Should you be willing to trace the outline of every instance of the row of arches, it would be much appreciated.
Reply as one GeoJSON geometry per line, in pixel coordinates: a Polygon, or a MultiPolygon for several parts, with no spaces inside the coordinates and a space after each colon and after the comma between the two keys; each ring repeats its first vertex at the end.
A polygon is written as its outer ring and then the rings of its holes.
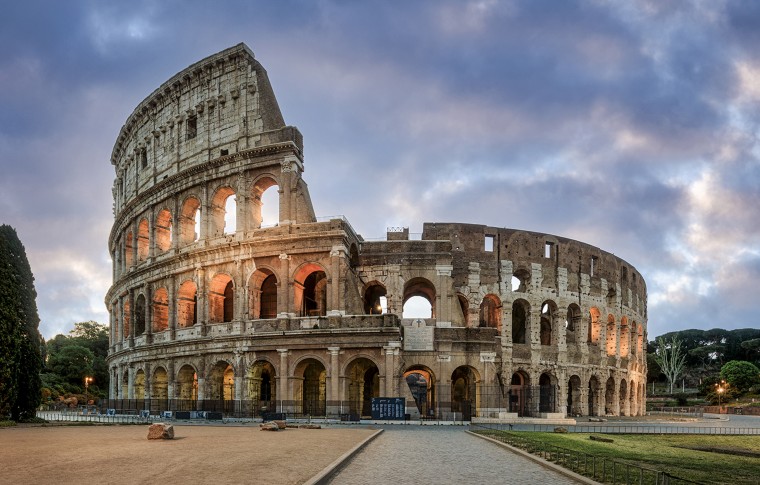
{"type": "Polygon", "coordinates": [[[131,227],[126,230],[120,244],[121,269],[126,269],[147,260],[152,255],[157,255],[168,251],[173,248],[187,246],[203,238],[233,234],[238,231],[277,225],[279,221],[280,192],[278,183],[273,176],[263,176],[256,180],[244,206],[245,211],[239,210],[237,193],[231,185],[223,185],[214,190],[208,204],[204,205],[198,195],[188,195],[174,208],[164,205],[154,214],[149,214],[138,219],[136,227],[131,227]],[[209,214],[206,220],[201,216],[205,213],[209,214]]]}

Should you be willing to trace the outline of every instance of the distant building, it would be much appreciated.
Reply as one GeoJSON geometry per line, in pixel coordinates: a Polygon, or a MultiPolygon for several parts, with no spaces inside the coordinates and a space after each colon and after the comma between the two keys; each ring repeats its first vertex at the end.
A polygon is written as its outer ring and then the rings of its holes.
{"type": "MultiPolygon", "coordinates": [[[[645,413],[646,283],[634,267],[611,254],[581,242],[547,234],[461,223],[425,223],[421,236],[409,234],[408,228],[388,229],[386,241],[365,241],[344,218],[317,218],[304,179],[303,137],[297,128],[285,125],[266,72],[243,43],[204,59],[172,77],[138,105],[121,130],[111,157],[117,176],[113,187],[115,220],[109,238],[114,282],[105,298],[110,314],[110,407],[122,409],[183,410],[218,410],[230,415],[257,416],[269,412],[354,418],[371,415],[372,397],[405,397],[407,415],[448,420],[579,415],[636,415],[645,413]],[[402,310],[416,300],[430,315],[402,319],[402,310]],[[268,226],[265,219],[268,199],[280,217],[268,226]]],[[[372,199],[345,202],[373,204],[372,199]]]]}

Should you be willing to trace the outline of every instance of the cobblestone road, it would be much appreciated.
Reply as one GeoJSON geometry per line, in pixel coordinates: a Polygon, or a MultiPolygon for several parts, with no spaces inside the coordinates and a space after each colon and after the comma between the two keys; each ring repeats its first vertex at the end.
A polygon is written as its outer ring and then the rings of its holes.
{"type": "Polygon", "coordinates": [[[406,426],[397,428],[389,428],[353,458],[330,483],[335,485],[358,484],[382,484],[389,485],[412,484],[418,485],[433,484],[524,484],[561,485],[578,483],[570,479],[496,445],[465,433],[466,428],[441,426],[406,426]]]}

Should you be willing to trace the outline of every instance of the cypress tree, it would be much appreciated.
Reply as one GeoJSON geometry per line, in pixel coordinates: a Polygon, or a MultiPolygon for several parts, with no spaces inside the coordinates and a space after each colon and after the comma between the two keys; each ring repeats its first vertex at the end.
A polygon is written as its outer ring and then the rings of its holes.
{"type": "Polygon", "coordinates": [[[36,294],[32,272],[24,248],[15,231],[10,225],[0,225],[0,417],[10,416],[14,420],[24,420],[34,417],[41,398],[41,389],[40,372],[42,368],[41,348],[42,340],[38,329],[39,319],[36,304],[36,294]]]}

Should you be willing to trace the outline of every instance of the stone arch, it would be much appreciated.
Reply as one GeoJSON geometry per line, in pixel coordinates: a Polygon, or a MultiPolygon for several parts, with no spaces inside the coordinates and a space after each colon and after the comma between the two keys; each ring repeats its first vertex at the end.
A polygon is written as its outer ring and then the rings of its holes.
{"type": "Polygon", "coordinates": [[[530,377],[528,373],[521,369],[519,369],[512,374],[510,382],[510,387],[508,392],[509,400],[509,412],[516,413],[519,417],[530,416],[530,400],[531,396],[530,389],[530,377]]]}
{"type": "Polygon", "coordinates": [[[326,367],[322,361],[314,357],[306,357],[298,362],[294,370],[294,399],[297,407],[300,407],[301,414],[307,416],[325,416],[326,412],[326,367]]]}
{"type": "Polygon", "coordinates": [[[154,333],[164,331],[168,329],[168,293],[165,287],[160,287],[153,292],[152,313],[152,330],[154,333]]]}
{"type": "Polygon", "coordinates": [[[605,389],[605,415],[613,415],[614,413],[616,397],[615,394],[615,381],[613,377],[609,377],[606,382],[605,389]]]}
{"type": "Polygon", "coordinates": [[[262,227],[278,225],[280,221],[280,208],[282,204],[283,193],[279,189],[279,183],[273,175],[267,174],[261,176],[253,183],[251,205],[252,210],[251,213],[252,227],[257,229],[262,227]],[[264,214],[270,212],[272,216],[277,215],[276,219],[272,221],[265,220],[264,214]],[[278,205],[273,211],[269,211],[265,204],[267,202],[278,205]],[[270,188],[278,194],[276,198],[268,198],[270,188]]]}
{"type": "Polygon", "coordinates": [[[557,385],[557,378],[550,372],[544,372],[539,377],[539,413],[554,413],[556,409],[557,385]]]}
{"type": "Polygon", "coordinates": [[[541,308],[540,335],[540,343],[545,346],[556,345],[557,334],[556,336],[557,328],[556,322],[557,314],[557,306],[555,302],[551,300],[547,300],[542,303],[541,308]]]}
{"type": "Polygon", "coordinates": [[[598,344],[601,333],[601,313],[597,307],[591,307],[589,311],[589,318],[590,320],[588,328],[588,336],[587,343],[598,344]]]}
{"type": "Polygon", "coordinates": [[[125,258],[124,258],[126,266],[129,267],[133,266],[134,262],[133,232],[131,230],[126,233],[124,242],[125,258]]]}
{"type": "Polygon", "coordinates": [[[387,312],[387,298],[386,300],[387,291],[384,285],[378,281],[375,280],[370,282],[365,285],[363,301],[364,311],[365,314],[382,314],[387,312]],[[383,300],[385,300],[386,304],[384,309],[383,300]]]}
{"type": "Polygon", "coordinates": [[[155,219],[154,229],[155,239],[155,244],[158,251],[165,252],[171,248],[172,242],[172,217],[171,212],[165,208],[160,210],[155,219]]]}
{"type": "Polygon", "coordinates": [[[128,382],[129,384],[129,371],[125,369],[121,376],[120,383],[120,395],[123,399],[127,399],[129,391],[128,382]]]}
{"type": "Polygon", "coordinates": [[[302,265],[294,272],[294,305],[301,316],[325,316],[327,309],[327,284],[328,278],[324,267],[317,263],[311,262],[302,265]]]}
{"type": "Polygon", "coordinates": [[[630,348],[630,334],[629,325],[627,317],[623,316],[620,322],[620,357],[628,357],[630,348]]]}
{"type": "Polygon", "coordinates": [[[180,328],[184,328],[192,326],[197,323],[197,288],[193,280],[185,280],[180,286],[178,291],[177,306],[177,323],[180,328]]]}
{"type": "Polygon", "coordinates": [[[583,404],[581,401],[581,378],[577,375],[572,375],[568,381],[567,390],[567,417],[578,416],[583,415],[583,404]]]}
{"type": "Polygon", "coordinates": [[[230,275],[223,273],[218,273],[212,279],[209,285],[208,299],[209,313],[209,322],[216,323],[231,322],[234,318],[234,282],[230,275]]]}
{"type": "Polygon", "coordinates": [[[183,202],[179,218],[179,227],[180,231],[179,242],[183,245],[191,244],[199,239],[199,234],[196,230],[196,225],[199,225],[201,212],[201,204],[199,199],[194,196],[188,196],[183,202]]]}
{"type": "Polygon", "coordinates": [[[348,388],[344,391],[348,400],[350,413],[356,416],[367,417],[371,417],[371,398],[380,397],[379,370],[377,364],[372,360],[366,357],[358,357],[350,362],[346,367],[345,376],[345,384],[348,388]]]}
{"type": "Polygon", "coordinates": [[[524,268],[519,268],[514,271],[511,280],[511,290],[514,292],[528,292],[530,286],[531,280],[531,272],[524,268]]]}
{"type": "Polygon", "coordinates": [[[404,308],[409,300],[415,297],[420,297],[427,301],[430,305],[431,313],[430,318],[436,318],[436,309],[435,305],[436,301],[436,289],[434,284],[424,277],[414,277],[407,281],[404,286],[404,291],[402,301],[402,309],[404,308]]]}
{"type": "Polygon", "coordinates": [[[139,369],[135,371],[135,376],[133,384],[134,394],[134,399],[138,400],[142,400],[146,398],[145,391],[146,377],[145,373],[143,369],[139,369]]]}
{"type": "Polygon", "coordinates": [[[619,406],[620,410],[619,415],[623,416],[627,415],[626,411],[627,397],[627,384],[625,379],[621,379],[619,389],[619,406]]]}
{"type": "Polygon", "coordinates": [[[476,415],[477,410],[480,406],[477,385],[480,380],[477,370],[471,366],[464,365],[458,367],[452,372],[451,379],[451,394],[450,399],[452,412],[461,413],[463,420],[470,420],[471,417],[476,415]]]}
{"type": "Polygon", "coordinates": [[[177,373],[175,392],[177,399],[187,401],[196,401],[198,398],[198,380],[196,368],[190,364],[184,364],[179,369],[177,373]]]}
{"type": "Polygon", "coordinates": [[[468,328],[469,324],[469,301],[466,296],[458,292],[457,297],[458,302],[463,315],[463,326],[468,328]]]}
{"type": "Polygon", "coordinates": [[[232,221],[227,217],[235,214],[227,214],[228,204],[228,199],[235,196],[235,190],[227,184],[216,189],[211,202],[211,210],[210,214],[211,218],[212,236],[217,237],[226,234],[230,234],[236,232],[236,227],[227,227],[232,221]]]}
{"type": "Polygon", "coordinates": [[[572,302],[567,309],[567,315],[565,324],[566,334],[566,343],[577,343],[577,335],[580,335],[582,318],[580,306],[572,302]]]}
{"type": "Polygon", "coordinates": [[[614,315],[609,314],[607,318],[606,345],[607,355],[612,356],[616,355],[617,351],[617,337],[615,319],[614,315]]]}
{"type": "Polygon", "coordinates": [[[278,311],[278,299],[277,299],[279,283],[276,273],[272,269],[265,267],[259,267],[252,273],[248,283],[249,291],[249,313],[251,318],[256,319],[271,319],[276,318],[278,311]]]}
{"type": "Polygon", "coordinates": [[[270,361],[261,359],[254,362],[249,368],[246,375],[247,389],[247,397],[251,400],[256,411],[267,412],[276,410],[277,390],[277,379],[275,367],[270,361]]]}
{"type": "Polygon", "coordinates": [[[135,304],[135,336],[139,336],[145,333],[146,327],[146,306],[145,297],[143,294],[139,294],[136,299],[135,304]]]}
{"type": "Polygon", "coordinates": [[[168,399],[168,375],[164,366],[157,366],[153,372],[151,383],[151,399],[165,400],[168,399]]]}
{"type": "Polygon", "coordinates": [[[588,416],[595,416],[599,413],[597,411],[600,400],[601,387],[600,380],[596,376],[592,375],[589,379],[588,386],[588,416]]]}
{"type": "Polygon", "coordinates": [[[480,306],[479,319],[479,327],[486,327],[497,328],[500,334],[501,330],[501,322],[502,304],[500,299],[495,294],[486,294],[484,297],[480,306]]]}
{"type": "Polygon", "coordinates": [[[526,300],[518,299],[513,302],[512,309],[512,341],[516,344],[525,344],[529,343],[530,317],[530,305],[526,300]]]}
{"type": "Polygon", "coordinates": [[[206,380],[206,384],[208,391],[207,398],[213,400],[218,400],[229,401],[234,400],[235,392],[234,394],[235,373],[234,368],[230,363],[225,360],[219,360],[211,367],[206,380]]]}
{"type": "Polygon", "coordinates": [[[402,376],[409,392],[421,417],[428,418],[435,416],[436,394],[435,375],[431,369],[423,365],[412,365],[406,369],[402,376]]]}
{"type": "Polygon", "coordinates": [[[147,260],[149,255],[150,241],[150,227],[149,229],[148,219],[142,218],[138,224],[137,239],[137,259],[138,263],[147,260]]]}

